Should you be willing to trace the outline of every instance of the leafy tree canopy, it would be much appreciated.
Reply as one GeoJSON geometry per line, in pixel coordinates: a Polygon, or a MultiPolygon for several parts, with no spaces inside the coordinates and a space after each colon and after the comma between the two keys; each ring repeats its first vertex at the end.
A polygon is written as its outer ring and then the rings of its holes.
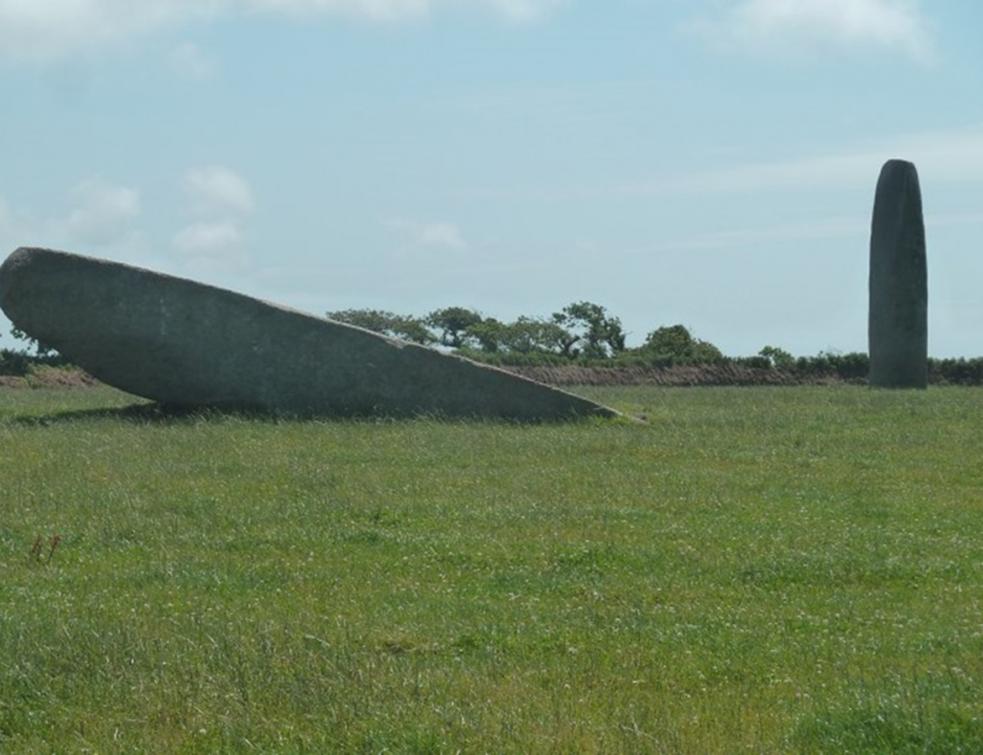
{"type": "Polygon", "coordinates": [[[663,326],[649,333],[644,344],[638,351],[658,359],[674,362],[689,363],[702,363],[715,362],[721,360],[723,356],[719,349],[711,343],[694,338],[685,326],[678,324],[670,326],[663,326]]]}
{"type": "Polygon", "coordinates": [[[604,358],[614,356],[625,350],[625,335],[619,318],[608,314],[603,306],[590,302],[583,301],[570,304],[552,315],[552,323],[561,327],[567,331],[568,335],[561,343],[561,354],[570,357],[580,354],[589,358],[604,358]]]}
{"type": "Polygon", "coordinates": [[[792,354],[781,348],[768,345],[762,348],[758,355],[769,360],[770,364],[774,367],[780,369],[788,369],[795,365],[795,359],[792,354]]]}
{"type": "Polygon", "coordinates": [[[455,306],[436,310],[430,313],[425,320],[426,324],[438,330],[440,343],[451,348],[462,348],[468,345],[469,339],[468,329],[483,323],[483,318],[478,312],[463,307],[455,306]]]}
{"type": "Polygon", "coordinates": [[[398,315],[388,311],[369,309],[350,309],[330,312],[325,315],[330,319],[364,328],[385,335],[425,345],[433,343],[435,339],[422,320],[411,316],[398,315]]]}

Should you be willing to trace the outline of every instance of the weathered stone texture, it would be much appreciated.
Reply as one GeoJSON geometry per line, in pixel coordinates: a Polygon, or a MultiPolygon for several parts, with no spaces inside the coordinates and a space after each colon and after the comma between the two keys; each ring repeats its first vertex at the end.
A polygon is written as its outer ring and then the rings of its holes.
{"type": "Polygon", "coordinates": [[[486,417],[532,420],[566,419],[581,416],[613,416],[618,413],[589,401],[500,370],[357,328],[294,311],[226,290],[117,263],[51,250],[25,248],[15,251],[0,268],[0,305],[12,322],[33,337],[51,345],[99,379],[126,391],[172,405],[248,408],[299,415],[359,416],[364,415],[408,416],[426,414],[454,417],[486,417]]]}
{"type": "Polygon", "coordinates": [[[869,382],[871,386],[901,388],[925,388],[927,384],[927,275],[925,234],[918,174],[913,163],[891,159],[883,166],[877,186],[871,232],[869,294],[869,347],[870,363],[869,382]]]}

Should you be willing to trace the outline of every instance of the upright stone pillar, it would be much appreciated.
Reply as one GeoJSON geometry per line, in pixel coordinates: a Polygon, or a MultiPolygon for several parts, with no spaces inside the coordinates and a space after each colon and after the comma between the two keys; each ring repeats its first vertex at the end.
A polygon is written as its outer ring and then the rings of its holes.
{"type": "Polygon", "coordinates": [[[877,186],[872,222],[870,253],[869,302],[869,385],[877,387],[902,388],[925,388],[927,384],[927,280],[926,247],[921,195],[917,171],[912,163],[900,160],[890,160],[883,166],[877,186]]]}

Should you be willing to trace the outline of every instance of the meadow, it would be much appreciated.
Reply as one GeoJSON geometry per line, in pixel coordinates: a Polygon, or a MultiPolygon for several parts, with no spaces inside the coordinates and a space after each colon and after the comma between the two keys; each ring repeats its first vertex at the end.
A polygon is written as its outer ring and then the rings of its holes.
{"type": "Polygon", "coordinates": [[[534,425],[431,421],[294,421],[216,414],[169,416],[127,407],[137,399],[108,389],[0,391],[0,751],[5,752],[846,752],[981,752],[983,737],[983,388],[933,388],[926,392],[883,392],[840,386],[779,388],[590,388],[580,392],[648,420],[534,425]]]}

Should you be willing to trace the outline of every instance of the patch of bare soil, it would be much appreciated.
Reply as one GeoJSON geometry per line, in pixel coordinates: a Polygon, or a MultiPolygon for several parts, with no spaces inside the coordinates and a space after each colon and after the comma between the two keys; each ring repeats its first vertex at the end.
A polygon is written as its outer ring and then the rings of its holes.
{"type": "Polygon", "coordinates": [[[25,389],[60,388],[88,388],[100,385],[99,381],[87,373],[77,368],[41,367],[36,367],[25,377],[0,375],[0,388],[25,389]]]}
{"type": "Polygon", "coordinates": [[[508,370],[537,381],[556,386],[590,385],[599,386],[630,386],[635,385],[680,386],[744,386],[777,385],[831,384],[844,382],[836,376],[804,376],[779,370],[748,367],[739,365],[714,365],[658,367],[624,367],[618,368],[566,365],[554,367],[506,367],[508,370]]]}
{"type": "Polygon", "coordinates": [[[25,378],[21,377],[4,375],[0,375],[0,388],[11,388],[13,389],[26,388],[30,387],[25,378]]]}

